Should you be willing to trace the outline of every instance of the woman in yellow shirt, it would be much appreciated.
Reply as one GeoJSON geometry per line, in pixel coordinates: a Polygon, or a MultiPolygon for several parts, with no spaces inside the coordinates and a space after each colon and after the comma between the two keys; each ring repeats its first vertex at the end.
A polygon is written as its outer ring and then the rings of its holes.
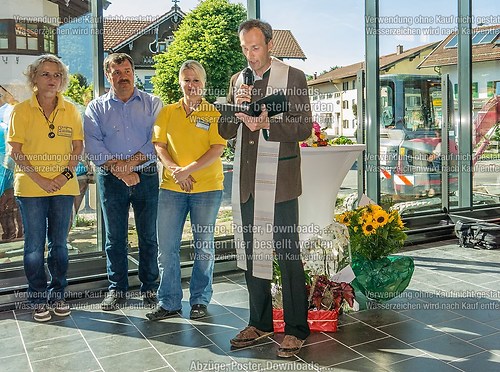
{"type": "Polygon", "coordinates": [[[180,248],[184,224],[189,213],[193,231],[195,256],[190,283],[190,319],[196,319],[206,315],[207,306],[212,296],[212,281],[214,262],[214,226],[222,198],[223,180],[223,169],[220,157],[227,142],[219,135],[217,123],[220,115],[216,109],[203,98],[206,76],[203,66],[198,61],[188,60],[180,68],[179,81],[184,96],[179,102],[165,106],[159,114],[154,125],[153,142],[164,168],[158,203],[158,261],[160,273],[160,285],[158,291],[158,306],[154,311],[145,315],[151,320],[159,320],[180,313],[182,296],[180,262],[180,248]]]}
{"type": "Polygon", "coordinates": [[[66,316],[70,314],[70,307],[64,300],[68,262],[67,237],[74,196],[79,194],[78,182],[73,173],[83,149],[83,132],[80,114],[75,106],[63,98],[60,92],[66,89],[69,79],[67,68],[58,58],[52,55],[42,55],[29,65],[25,73],[28,79],[28,83],[34,92],[31,98],[15,106],[11,116],[8,135],[8,142],[12,148],[11,156],[16,164],[14,176],[14,193],[20,208],[24,230],[24,268],[28,283],[28,299],[33,307],[33,316],[36,321],[42,322],[51,320],[50,307],[56,316],[66,316]],[[44,266],[44,254],[46,239],[48,240],[47,264],[50,276],[50,282],[48,286],[44,266]]]}

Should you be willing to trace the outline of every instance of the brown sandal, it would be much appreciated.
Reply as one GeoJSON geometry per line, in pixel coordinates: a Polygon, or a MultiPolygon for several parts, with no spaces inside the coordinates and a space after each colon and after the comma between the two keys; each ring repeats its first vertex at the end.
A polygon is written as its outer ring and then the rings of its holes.
{"type": "Polygon", "coordinates": [[[299,339],[296,337],[292,335],[285,335],[283,342],[281,343],[279,348],[277,352],[277,356],[280,357],[287,358],[292,356],[298,353],[300,350],[304,342],[304,340],[299,339]]]}
{"type": "Polygon", "coordinates": [[[239,332],[240,333],[230,340],[231,345],[236,348],[240,348],[252,345],[256,343],[260,340],[266,337],[274,335],[272,331],[270,332],[262,331],[258,329],[253,326],[247,326],[246,328],[239,332]]]}

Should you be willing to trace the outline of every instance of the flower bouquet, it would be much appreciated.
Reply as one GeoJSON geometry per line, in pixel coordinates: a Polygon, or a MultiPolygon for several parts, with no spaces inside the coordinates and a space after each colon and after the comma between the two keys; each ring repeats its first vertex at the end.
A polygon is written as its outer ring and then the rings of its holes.
{"type": "Polygon", "coordinates": [[[412,258],[404,256],[389,256],[402,248],[406,237],[404,225],[397,210],[387,211],[377,205],[368,204],[351,211],[347,211],[337,216],[337,221],[347,226],[349,231],[351,251],[353,256],[352,268],[357,277],[353,283],[367,298],[378,301],[388,300],[398,295],[404,291],[410,282],[414,267],[412,258]]]}
{"type": "Polygon", "coordinates": [[[301,147],[321,147],[335,145],[342,145],[353,144],[354,142],[350,139],[344,136],[340,136],[334,139],[330,140],[327,139],[327,134],[324,128],[321,128],[320,124],[316,122],[313,122],[313,126],[311,136],[300,144],[301,147]]]}
{"type": "MultiPolygon", "coordinates": [[[[349,283],[332,281],[332,275],[349,265],[350,259],[348,248],[348,233],[346,227],[335,222],[323,230],[323,236],[317,236],[305,242],[302,252],[302,257],[305,273],[305,285],[309,304],[308,321],[311,331],[335,332],[337,328],[337,320],[340,309],[354,306],[354,289],[349,283]]],[[[281,273],[276,259],[273,264],[273,279],[271,284],[273,300],[273,319],[275,332],[284,332],[281,273]]]]}

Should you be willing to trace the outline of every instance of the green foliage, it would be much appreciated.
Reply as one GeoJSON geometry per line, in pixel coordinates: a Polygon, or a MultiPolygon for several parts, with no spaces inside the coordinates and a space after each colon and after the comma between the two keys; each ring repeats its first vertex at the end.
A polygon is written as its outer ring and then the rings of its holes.
{"type": "Polygon", "coordinates": [[[88,84],[87,79],[83,75],[79,74],[70,75],[69,84],[67,90],[62,94],[69,98],[74,102],[83,105],[85,105],[92,100],[93,96],[93,86],[88,84]]]}
{"type": "Polygon", "coordinates": [[[143,81],[136,75],[135,76],[135,86],[140,90],[144,90],[145,88],[143,81]]]}
{"type": "Polygon", "coordinates": [[[398,211],[394,210],[387,212],[377,205],[368,205],[351,211],[347,211],[337,217],[338,222],[345,224],[348,228],[352,253],[354,258],[361,257],[368,260],[376,260],[397,252],[402,248],[406,239],[405,228],[398,211]]]}
{"type": "Polygon", "coordinates": [[[233,162],[234,160],[235,150],[234,145],[232,145],[229,143],[228,143],[223,152],[221,156],[222,160],[228,162],[233,162]]]}
{"type": "Polygon", "coordinates": [[[333,144],[336,145],[347,145],[355,143],[350,139],[347,137],[344,136],[340,136],[332,140],[333,144]]]}
{"type": "Polygon", "coordinates": [[[178,72],[180,67],[185,60],[192,59],[199,61],[204,67],[207,73],[206,97],[210,102],[219,96],[226,96],[230,77],[236,72],[244,67],[246,63],[242,53],[237,32],[239,24],[246,19],[246,10],[241,4],[230,4],[228,0],[206,0],[201,2],[192,12],[188,13],[177,30],[174,34],[174,40],[170,45],[167,51],[154,57],[156,73],[152,80],[154,87],[154,93],[161,97],[165,103],[171,103],[177,101],[182,95],[178,82],[178,72]]]}

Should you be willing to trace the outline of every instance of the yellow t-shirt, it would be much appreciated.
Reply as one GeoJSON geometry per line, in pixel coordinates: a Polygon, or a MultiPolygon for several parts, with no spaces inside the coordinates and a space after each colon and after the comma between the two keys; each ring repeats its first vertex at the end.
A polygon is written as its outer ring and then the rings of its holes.
{"type": "MultiPolygon", "coordinates": [[[[212,145],[218,144],[226,146],[226,141],[218,134],[218,120],[220,113],[209,103],[204,99],[197,109],[187,117],[181,101],[165,106],[160,112],[155,122],[152,142],[168,143],[168,152],[174,162],[180,166],[185,166],[197,160],[209,150],[212,145]]],[[[195,181],[191,193],[205,192],[223,189],[223,173],[222,162],[220,158],[210,165],[191,174],[195,181]]],[[[171,176],[171,172],[164,167],[161,188],[179,192],[184,192],[171,176]]]]}
{"type": "MultiPolygon", "coordinates": [[[[83,140],[83,130],[81,116],[75,105],[67,101],[59,93],[57,106],[48,119],[53,122],[55,138],[49,138],[50,129],[34,93],[33,97],[16,105],[13,110],[10,122],[7,141],[21,143],[23,153],[37,172],[44,177],[52,179],[61,173],[69,164],[73,140],[83,140]]],[[[59,191],[49,194],[38,185],[24,172],[16,166],[14,180],[14,192],[16,196],[29,197],[37,197],[63,195],[79,195],[79,188],[76,176],[68,181],[59,191]]]]}

